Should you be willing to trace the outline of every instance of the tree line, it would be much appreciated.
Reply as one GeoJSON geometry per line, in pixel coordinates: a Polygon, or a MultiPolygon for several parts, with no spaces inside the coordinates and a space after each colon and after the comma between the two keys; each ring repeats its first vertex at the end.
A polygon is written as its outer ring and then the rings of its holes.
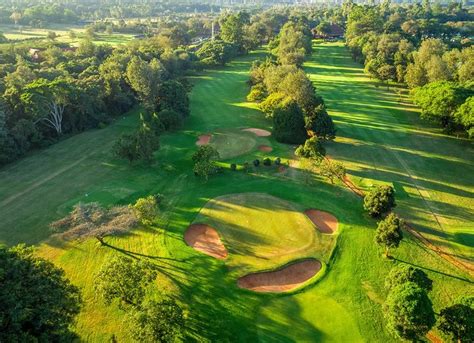
{"type": "Polygon", "coordinates": [[[366,72],[374,78],[386,82],[394,81],[405,84],[410,88],[413,100],[421,109],[421,116],[440,124],[449,133],[464,131],[471,138],[474,134],[474,86],[474,49],[468,33],[472,31],[473,15],[462,7],[461,3],[452,3],[444,7],[437,4],[432,5],[427,0],[420,4],[415,4],[407,6],[393,5],[386,1],[377,6],[359,5],[346,3],[347,18],[346,27],[346,42],[356,60],[364,63],[366,72]]]}

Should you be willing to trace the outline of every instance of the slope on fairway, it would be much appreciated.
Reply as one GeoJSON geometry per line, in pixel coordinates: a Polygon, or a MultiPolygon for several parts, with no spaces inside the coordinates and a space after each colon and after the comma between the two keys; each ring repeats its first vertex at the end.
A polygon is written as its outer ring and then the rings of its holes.
{"type": "Polygon", "coordinates": [[[393,90],[387,91],[385,86],[379,86],[365,75],[361,66],[351,60],[350,55],[342,43],[321,43],[315,45],[313,58],[304,65],[306,71],[314,82],[318,91],[324,98],[337,126],[337,140],[327,148],[329,155],[344,162],[353,181],[366,190],[374,183],[388,183],[394,185],[398,205],[396,210],[425,234],[437,245],[451,249],[456,256],[474,261],[474,242],[472,214],[474,210],[474,150],[471,142],[441,134],[440,129],[431,127],[419,119],[417,110],[407,102],[406,96],[399,95],[393,90]]]}
{"type": "MultiPolygon", "coordinates": [[[[334,240],[319,234],[310,221],[296,206],[282,199],[262,193],[242,193],[222,196],[212,199],[201,210],[194,222],[211,226],[217,230],[229,253],[227,264],[233,268],[256,271],[272,269],[292,261],[296,257],[303,257],[316,251],[326,259],[330,253],[334,240]]],[[[239,275],[246,275],[243,271],[239,269],[239,275]]]]}

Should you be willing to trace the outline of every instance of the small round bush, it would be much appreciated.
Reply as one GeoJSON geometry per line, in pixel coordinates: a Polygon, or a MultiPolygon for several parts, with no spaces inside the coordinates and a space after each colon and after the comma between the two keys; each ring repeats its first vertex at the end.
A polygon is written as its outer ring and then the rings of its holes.
{"type": "Polygon", "coordinates": [[[266,158],[263,160],[263,164],[266,166],[271,166],[272,162],[271,162],[270,158],[266,158]]]}
{"type": "Polygon", "coordinates": [[[277,157],[274,162],[275,164],[275,165],[279,166],[281,163],[281,159],[278,157],[277,157]]]}
{"type": "Polygon", "coordinates": [[[248,172],[250,168],[250,164],[248,162],[244,162],[243,167],[246,172],[248,172]]]}
{"type": "Polygon", "coordinates": [[[236,171],[237,169],[237,165],[234,163],[233,162],[230,166],[230,168],[232,171],[236,171]]]}
{"type": "Polygon", "coordinates": [[[253,161],[254,166],[257,167],[260,165],[260,161],[257,159],[253,161]]]}

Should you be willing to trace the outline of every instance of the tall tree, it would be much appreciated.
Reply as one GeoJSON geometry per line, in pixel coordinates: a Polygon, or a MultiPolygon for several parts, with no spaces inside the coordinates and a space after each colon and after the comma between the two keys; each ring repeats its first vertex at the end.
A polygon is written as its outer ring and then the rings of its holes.
{"type": "Polygon", "coordinates": [[[71,330],[71,326],[74,322],[75,316],[79,313],[82,303],[79,289],[73,285],[65,276],[64,271],[56,267],[50,262],[35,256],[32,248],[28,248],[24,246],[19,246],[8,249],[0,248],[0,342],[31,342],[42,341],[49,342],[72,341],[74,336],[71,330]]]}
{"type": "Polygon", "coordinates": [[[111,304],[114,300],[118,300],[118,306],[122,309],[140,309],[146,292],[146,288],[156,279],[157,273],[149,263],[139,260],[120,256],[112,259],[103,265],[100,271],[96,276],[94,285],[96,294],[102,298],[107,305],[111,304]]]}
{"type": "Polygon", "coordinates": [[[375,235],[375,241],[378,245],[382,246],[385,250],[385,256],[389,258],[389,250],[398,247],[400,243],[403,238],[402,228],[403,224],[402,220],[397,217],[394,213],[390,213],[386,218],[379,222],[375,235]]]}
{"type": "Polygon", "coordinates": [[[474,342],[474,297],[468,297],[459,299],[456,303],[441,310],[439,314],[438,328],[444,333],[450,336],[454,340],[460,343],[474,342]]]}
{"type": "Polygon", "coordinates": [[[384,312],[389,332],[399,339],[416,340],[422,337],[432,328],[435,323],[435,317],[431,302],[427,295],[426,291],[421,288],[416,284],[412,282],[407,282],[393,288],[390,292],[384,304],[384,312]]]}

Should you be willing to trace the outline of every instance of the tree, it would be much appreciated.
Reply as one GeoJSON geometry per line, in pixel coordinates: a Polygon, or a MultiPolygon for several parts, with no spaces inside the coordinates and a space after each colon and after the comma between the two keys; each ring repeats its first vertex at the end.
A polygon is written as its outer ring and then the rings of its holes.
{"type": "Polygon", "coordinates": [[[184,85],[180,82],[173,80],[163,82],[159,88],[157,93],[157,97],[158,105],[160,110],[165,110],[165,109],[174,111],[178,113],[183,117],[187,117],[190,113],[188,93],[184,85]]]}
{"type": "Polygon", "coordinates": [[[57,36],[56,32],[52,31],[48,31],[47,34],[47,38],[54,41],[57,37],[57,36]]]}
{"type": "Polygon", "coordinates": [[[373,217],[378,217],[387,212],[391,210],[395,205],[395,196],[393,187],[384,185],[372,188],[370,192],[365,195],[364,200],[364,209],[373,217]]]}
{"type": "Polygon", "coordinates": [[[136,92],[143,103],[148,110],[153,111],[156,109],[159,89],[162,78],[163,69],[158,59],[154,59],[149,63],[135,56],[128,62],[126,73],[128,81],[132,89],[136,92]]]}
{"type": "Polygon", "coordinates": [[[305,129],[303,113],[297,103],[291,99],[286,100],[274,110],[273,119],[273,135],[278,142],[293,144],[303,143],[306,140],[307,134],[305,129]]]}
{"type": "Polygon", "coordinates": [[[153,158],[153,154],[160,146],[158,134],[152,130],[148,124],[144,122],[142,118],[142,125],[137,131],[131,134],[125,134],[120,137],[113,147],[114,154],[120,158],[127,159],[130,163],[141,160],[149,163],[153,158]]]}
{"type": "Polygon", "coordinates": [[[407,264],[399,264],[392,268],[387,276],[385,280],[385,288],[390,291],[392,289],[397,286],[407,282],[412,282],[416,284],[421,288],[428,292],[432,290],[432,281],[423,270],[420,269],[407,264]]]}
{"type": "Polygon", "coordinates": [[[407,282],[393,288],[390,292],[384,304],[384,312],[387,323],[387,328],[395,337],[410,340],[417,340],[424,336],[432,327],[436,322],[431,302],[427,295],[426,291],[421,288],[413,282],[407,282]]]}
{"type": "Polygon", "coordinates": [[[421,108],[421,114],[422,118],[430,119],[438,122],[445,128],[449,130],[454,120],[454,115],[460,105],[464,103],[467,98],[473,94],[472,90],[460,86],[453,82],[440,81],[436,82],[430,83],[423,87],[414,89],[412,92],[414,102],[421,108]]]}
{"type": "Polygon", "coordinates": [[[225,42],[221,40],[213,40],[205,42],[200,49],[196,52],[196,56],[200,59],[203,64],[212,66],[221,65],[225,65],[235,54],[235,46],[230,43],[225,42]]]}
{"type": "Polygon", "coordinates": [[[45,122],[47,126],[48,126],[56,131],[57,135],[61,135],[63,131],[63,120],[65,108],[69,103],[69,98],[71,90],[70,84],[67,80],[58,79],[51,81],[44,79],[39,79],[24,87],[21,97],[21,101],[27,112],[36,119],[36,122],[45,122]]]}
{"type": "Polygon", "coordinates": [[[235,45],[240,52],[245,52],[245,44],[244,25],[249,24],[249,15],[245,12],[240,12],[235,14],[228,14],[221,18],[220,23],[220,28],[221,30],[220,35],[223,41],[230,43],[235,45]]]}
{"type": "Polygon", "coordinates": [[[310,113],[305,116],[305,126],[308,131],[310,131],[319,138],[323,140],[334,140],[336,133],[336,129],[333,121],[331,117],[328,113],[324,104],[320,104],[313,109],[310,113]]]}
{"type": "Polygon", "coordinates": [[[320,173],[322,176],[326,177],[330,180],[331,184],[334,184],[334,180],[337,179],[343,180],[346,174],[346,168],[341,162],[333,161],[329,159],[323,159],[319,167],[320,173]]]}
{"type": "Polygon", "coordinates": [[[78,288],[70,283],[63,270],[56,267],[53,263],[35,256],[33,249],[21,245],[8,249],[0,248],[0,341],[4,342],[73,341],[74,334],[69,330],[80,310],[82,302],[80,293],[78,288]]]}
{"type": "Polygon", "coordinates": [[[155,219],[158,214],[158,206],[156,198],[151,195],[147,197],[140,198],[136,201],[134,205],[131,205],[131,207],[136,216],[143,224],[148,225],[152,224],[153,220],[155,219]]]}
{"type": "Polygon", "coordinates": [[[194,162],[193,172],[194,170],[195,175],[205,178],[206,181],[210,175],[216,172],[217,168],[216,169],[215,163],[219,158],[219,153],[216,149],[209,145],[203,145],[199,147],[198,151],[196,151],[192,157],[192,161],[194,162]]]}
{"type": "Polygon", "coordinates": [[[132,337],[138,342],[144,342],[148,343],[159,342],[175,342],[182,332],[185,322],[185,315],[183,309],[172,299],[166,299],[159,301],[151,301],[144,304],[140,311],[133,311],[130,317],[131,329],[132,337]]]}
{"type": "Polygon", "coordinates": [[[322,160],[326,154],[326,151],[318,137],[315,136],[310,138],[305,141],[304,145],[301,145],[296,149],[295,154],[298,156],[308,158],[313,160],[318,163],[322,161],[322,160]]]}
{"type": "Polygon", "coordinates": [[[474,297],[460,298],[456,303],[448,307],[442,309],[439,314],[438,329],[458,342],[466,343],[474,341],[474,297]]]}
{"type": "Polygon", "coordinates": [[[465,102],[460,106],[454,114],[455,120],[457,123],[463,125],[468,134],[470,138],[474,137],[474,96],[470,96],[472,97],[467,98],[465,102]]]}
{"type": "Polygon", "coordinates": [[[390,213],[386,218],[379,222],[375,235],[375,242],[379,245],[385,248],[385,257],[389,257],[389,249],[397,248],[403,238],[402,228],[403,224],[402,220],[397,217],[394,213],[390,213]]]}
{"type": "Polygon", "coordinates": [[[143,261],[122,256],[118,256],[105,263],[95,278],[94,288],[97,295],[103,299],[106,305],[110,305],[115,300],[117,300],[119,308],[126,309],[130,308],[140,310],[146,292],[146,288],[156,279],[157,273],[149,263],[143,261]]]}

